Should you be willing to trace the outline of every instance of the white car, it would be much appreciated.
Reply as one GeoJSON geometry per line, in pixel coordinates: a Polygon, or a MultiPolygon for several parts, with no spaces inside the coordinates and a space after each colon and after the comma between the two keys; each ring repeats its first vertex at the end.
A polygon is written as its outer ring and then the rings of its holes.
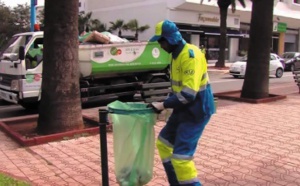
{"type": "MultiPolygon", "coordinates": [[[[276,54],[271,53],[270,56],[270,62],[269,71],[270,75],[274,75],[278,78],[280,78],[283,76],[284,68],[280,60],[280,57],[276,54]]],[[[247,56],[244,56],[242,59],[236,62],[235,62],[230,66],[229,73],[231,75],[235,78],[244,77],[245,75],[247,63],[247,56]]]]}

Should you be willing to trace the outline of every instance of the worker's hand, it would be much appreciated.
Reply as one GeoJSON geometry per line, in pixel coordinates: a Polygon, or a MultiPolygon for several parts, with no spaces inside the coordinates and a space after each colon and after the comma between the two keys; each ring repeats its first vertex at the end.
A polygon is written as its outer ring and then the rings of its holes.
{"type": "Polygon", "coordinates": [[[153,112],[155,112],[159,114],[160,112],[161,114],[161,111],[165,109],[163,103],[164,102],[153,102],[147,105],[149,106],[146,107],[151,108],[155,111],[153,112]]]}

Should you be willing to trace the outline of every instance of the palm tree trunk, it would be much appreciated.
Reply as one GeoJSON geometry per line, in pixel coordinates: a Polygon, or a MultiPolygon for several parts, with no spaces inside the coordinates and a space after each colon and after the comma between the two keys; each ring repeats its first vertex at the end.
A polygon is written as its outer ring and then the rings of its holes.
{"type": "Polygon", "coordinates": [[[37,131],[45,134],[49,134],[57,132],[61,132],[83,128],[83,123],[81,109],[79,85],[78,45],[78,0],[70,1],[53,0],[49,1],[45,1],[45,22],[44,45],[44,54],[42,88],[42,97],[40,105],[37,131]]]}
{"type": "Polygon", "coordinates": [[[217,63],[214,65],[217,67],[225,67],[225,54],[226,44],[227,36],[226,38],[227,32],[227,18],[228,6],[221,6],[219,7],[220,13],[220,31],[219,50],[219,54],[217,63]]]}
{"type": "Polygon", "coordinates": [[[250,28],[250,38],[248,56],[247,66],[246,73],[241,95],[242,98],[250,98],[255,99],[264,98],[269,96],[269,70],[270,52],[272,31],[273,17],[273,8],[274,0],[253,0],[252,11],[251,23],[250,28]]]}

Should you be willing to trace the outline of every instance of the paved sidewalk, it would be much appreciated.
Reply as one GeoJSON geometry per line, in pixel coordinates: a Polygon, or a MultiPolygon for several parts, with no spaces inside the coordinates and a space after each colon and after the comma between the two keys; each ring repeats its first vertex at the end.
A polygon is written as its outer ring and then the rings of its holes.
{"type": "MultiPolygon", "coordinates": [[[[277,186],[292,186],[300,185],[300,116],[299,112],[300,96],[296,85],[288,92],[293,92],[284,100],[262,104],[250,104],[223,100],[219,100],[217,114],[213,116],[203,135],[194,158],[199,173],[199,177],[204,186],[277,186]]],[[[80,185],[93,186],[101,185],[101,176],[99,135],[86,137],[25,148],[19,146],[3,133],[0,131],[0,171],[31,182],[34,185],[49,186],[59,186],[66,185],[75,186],[80,185]]],[[[156,150],[155,157],[153,179],[147,186],[165,186],[169,185],[156,150]]],[[[112,133],[108,133],[108,148],[110,185],[117,185],[114,173],[114,161],[112,133]]],[[[97,108],[83,110],[83,113],[97,118],[97,108]]],[[[166,123],[159,120],[155,127],[156,135],[166,123]]],[[[272,91],[284,92],[284,88],[272,91]]]]}

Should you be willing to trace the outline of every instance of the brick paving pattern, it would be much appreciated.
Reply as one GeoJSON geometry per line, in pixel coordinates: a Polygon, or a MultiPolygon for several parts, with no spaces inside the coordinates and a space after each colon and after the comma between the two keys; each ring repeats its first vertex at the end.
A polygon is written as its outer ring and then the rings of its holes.
{"type": "MultiPolygon", "coordinates": [[[[287,99],[275,102],[260,104],[250,104],[223,100],[219,100],[217,114],[213,116],[206,128],[200,141],[194,158],[198,171],[200,179],[204,186],[292,186],[300,185],[300,117],[299,112],[300,96],[297,92],[298,88],[294,85],[292,94],[288,95],[287,99]]],[[[101,185],[101,173],[100,154],[99,135],[83,137],[76,139],[50,143],[31,147],[20,147],[2,132],[0,132],[0,158],[1,162],[0,171],[21,179],[29,181],[34,185],[47,186],[80,185],[93,186],[101,185]]],[[[156,150],[153,177],[148,186],[164,186],[168,185],[165,174],[156,150]]],[[[113,134],[108,132],[108,161],[111,186],[117,185],[114,171],[113,134]]],[[[97,118],[97,108],[84,110],[83,113],[97,118]]],[[[156,136],[164,125],[165,121],[158,121],[155,127],[156,136]]],[[[284,90],[274,88],[271,93],[280,93],[284,90]]]]}

